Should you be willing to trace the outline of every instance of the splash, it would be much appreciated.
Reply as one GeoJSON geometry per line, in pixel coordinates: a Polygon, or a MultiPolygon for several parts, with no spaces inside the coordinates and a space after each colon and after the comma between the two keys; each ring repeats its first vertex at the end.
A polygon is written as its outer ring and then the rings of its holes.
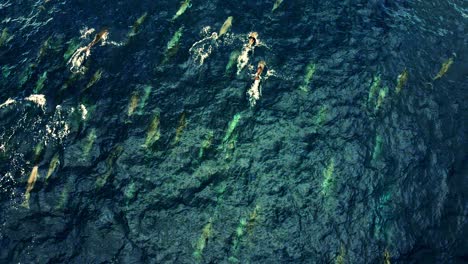
{"type": "Polygon", "coordinates": [[[237,63],[237,75],[239,75],[243,68],[248,64],[249,58],[249,53],[252,49],[253,48],[247,45],[242,49],[242,50],[240,55],[238,56],[237,63]]]}
{"type": "Polygon", "coordinates": [[[261,94],[260,83],[261,79],[261,75],[266,66],[266,65],[265,61],[260,61],[258,65],[257,70],[254,76],[254,81],[251,87],[247,92],[248,97],[249,95],[249,101],[252,108],[256,103],[256,101],[260,99],[261,94]]]}
{"type": "Polygon", "coordinates": [[[259,45],[260,43],[258,39],[258,33],[256,32],[252,32],[248,34],[249,42],[245,44],[238,58],[237,63],[237,75],[239,75],[243,68],[248,64],[249,60],[249,54],[254,51],[255,46],[259,45]]]}
{"type": "Polygon", "coordinates": [[[80,35],[81,33],[80,39],[84,39],[88,38],[88,36],[95,32],[95,29],[93,28],[89,29],[86,27],[80,30],[80,35]]]}
{"type": "MultiPolygon", "coordinates": [[[[21,99],[15,100],[15,107],[3,108],[2,111],[9,111],[9,114],[14,118],[9,125],[0,130],[0,156],[5,158],[4,168],[8,168],[8,170],[0,173],[0,190],[13,201],[19,200],[22,193],[16,192],[14,187],[17,180],[29,173],[24,169],[29,167],[31,162],[36,165],[40,163],[44,152],[44,148],[50,144],[61,143],[69,134],[71,129],[66,121],[73,116],[74,111],[70,109],[63,109],[59,105],[52,116],[48,116],[45,111],[38,113],[30,111],[29,103],[25,103],[31,101],[44,108],[46,98],[41,95],[33,95],[25,99],[21,99]],[[30,157],[31,149],[33,145],[32,158],[26,158],[30,157]]],[[[34,177],[34,172],[30,174],[34,177]]],[[[31,181],[35,178],[31,176],[31,181]]],[[[30,188],[32,190],[32,181],[30,188]]]]}
{"type": "MultiPolygon", "coordinates": [[[[91,55],[91,48],[97,44],[97,43],[101,42],[101,46],[108,44],[119,46],[123,45],[122,43],[112,42],[114,41],[107,42],[109,31],[106,29],[104,29],[95,35],[94,39],[87,45],[79,48],[73,53],[67,64],[70,65],[70,72],[77,74],[82,74],[86,72],[86,68],[83,64],[86,59],[91,55]]],[[[87,34],[89,32],[94,32],[94,29],[86,29],[82,34],[81,38],[86,37],[91,33],[87,34]]]]}
{"type": "Polygon", "coordinates": [[[8,107],[6,106],[16,103],[16,100],[9,98],[4,102],[5,103],[0,104],[0,109],[4,107],[8,107]]]}
{"type": "Polygon", "coordinates": [[[70,133],[70,129],[68,124],[64,121],[56,121],[55,123],[49,124],[46,125],[46,130],[49,136],[54,139],[59,139],[57,140],[61,141],[70,133]]]}
{"type": "Polygon", "coordinates": [[[249,97],[249,102],[251,107],[255,106],[257,100],[259,100],[261,95],[260,84],[260,79],[256,79],[249,90],[248,89],[247,93],[249,97]]]}
{"type": "Polygon", "coordinates": [[[76,50],[71,57],[67,64],[70,64],[70,70],[73,74],[74,73],[84,74],[86,70],[86,67],[82,66],[83,62],[91,55],[91,51],[89,47],[87,46],[84,47],[81,47],[76,50]]]}
{"type": "MultiPolygon", "coordinates": [[[[192,60],[198,63],[199,66],[203,65],[204,61],[210,56],[214,49],[218,47],[220,42],[225,45],[232,43],[233,37],[227,37],[232,35],[227,33],[232,25],[233,17],[229,16],[225,21],[219,31],[219,33],[215,32],[211,32],[211,26],[206,26],[202,28],[200,36],[205,36],[200,40],[194,43],[189,50],[192,60]],[[218,41],[222,36],[226,36],[222,40],[218,41]]],[[[229,68],[232,68],[232,64],[231,60],[233,59],[231,55],[229,68]]],[[[237,58],[238,54],[234,56],[237,58]]]]}
{"type": "MultiPolygon", "coordinates": [[[[193,61],[198,62],[199,66],[203,65],[204,61],[209,57],[212,52],[214,48],[212,47],[217,47],[218,45],[216,41],[218,39],[218,35],[215,31],[213,33],[194,43],[189,50],[190,53],[193,61]]],[[[205,27],[202,31],[206,32],[208,35],[210,27],[205,27]]]]}
{"type": "Polygon", "coordinates": [[[86,120],[88,113],[88,111],[86,107],[82,104],[80,104],[80,108],[82,115],[81,114],[82,120],[86,120]]]}
{"type": "MultiPolygon", "coordinates": [[[[47,134],[46,143],[46,145],[49,140],[57,140],[58,142],[62,142],[71,131],[70,132],[70,127],[68,123],[66,122],[62,116],[62,112],[63,110],[61,105],[57,105],[56,108],[54,115],[51,121],[52,122],[47,123],[45,127],[45,130],[47,134]]],[[[73,112],[73,110],[71,110],[67,112],[64,113],[69,114],[73,112]]]]}
{"type": "Polygon", "coordinates": [[[46,99],[44,95],[42,94],[33,94],[28,97],[24,98],[24,100],[30,101],[35,103],[39,106],[44,110],[44,109],[46,103],[46,99]]]}

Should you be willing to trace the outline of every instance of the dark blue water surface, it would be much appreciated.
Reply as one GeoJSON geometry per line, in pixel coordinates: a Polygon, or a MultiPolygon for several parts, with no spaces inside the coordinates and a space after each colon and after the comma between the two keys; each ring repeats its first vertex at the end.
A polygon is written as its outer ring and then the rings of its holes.
{"type": "Polygon", "coordinates": [[[468,56],[468,2],[464,0],[422,0],[316,1],[294,0],[274,1],[175,1],[1,0],[0,13],[0,263],[468,263],[468,170],[467,166],[468,56]],[[237,67],[237,58],[247,46],[249,32],[258,32],[257,45],[246,54],[249,60],[244,68],[237,67]],[[256,84],[253,77],[261,60],[267,64],[259,78],[260,96],[252,105],[247,91],[256,84]],[[216,35],[227,18],[232,15],[232,25],[222,37],[216,35]],[[89,45],[99,32],[108,32],[107,39],[89,45]]]}

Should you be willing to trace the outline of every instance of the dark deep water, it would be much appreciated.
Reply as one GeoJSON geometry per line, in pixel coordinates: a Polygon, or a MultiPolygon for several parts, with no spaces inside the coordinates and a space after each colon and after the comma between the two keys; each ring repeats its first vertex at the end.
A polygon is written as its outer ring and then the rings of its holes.
{"type": "Polygon", "coordinates": [[[191,6],[173,20],[182,3],[178,1],[0,0],[0,263],[468,263],[468,169],[467,165],[468,57],[468,2],[464,0],[415,0],[325,1],[285,0],[272,12],[274,1],[190,1],[191,6]],[[104,27],[110,32],[106,41],[95,44],[77,72],[67,63],[78,48],[87,46],[104,27]],[[257,31],[259,44],[249,56],[248,65],[237,74],[236,60],[252,31],[257,31]],[[253,76],[261,59],[267,63],[260,82],[262,93],[255,106],[250,106],[246,91],[254,84],[253,76]],[[232,27],[222,37],[208,38],[232,15],[232,27]],[[44,95],[44,106],[31,101],[33,94],[44,95]],[[81,39],[85,28],[97,30],[81,39]],[[200,55],[207,55],[200,66],[200,55]]]}

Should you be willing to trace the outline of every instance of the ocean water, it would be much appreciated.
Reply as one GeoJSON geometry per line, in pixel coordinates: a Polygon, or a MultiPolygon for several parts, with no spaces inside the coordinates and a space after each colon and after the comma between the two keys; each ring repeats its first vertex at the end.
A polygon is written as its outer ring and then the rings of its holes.
{"type": "Polygon", "coordinates": [[[467,145],[468,75],[468,2],[463,0],[275,1],[171,1],[1,0],[0,13],[0,263],[468,263],[467,145]],[[248,45],[251,32],[257,32],[256,45],[248,45]],[[267,65],[257,73],[261,60],[267,65]]]}

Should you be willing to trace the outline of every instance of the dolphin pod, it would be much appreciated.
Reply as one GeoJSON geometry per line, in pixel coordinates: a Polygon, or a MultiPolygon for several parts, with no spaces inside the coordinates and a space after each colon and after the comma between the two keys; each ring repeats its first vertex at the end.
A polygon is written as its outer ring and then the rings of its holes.
{"type": "MultiPolygon", "coordinates": [[[[68,49],[65,53],[64,57],[73,73],[82,73],[84,60],[89,56],[92,48],[100,43],[105,43],[109,33],[109,29],[105,28],[95,34],[91,42],[80,48],[79,43],[70,39],[68,49]]],[[[259,33],[250,31],[241,50],[232,51],[225,69],[226,76],[236,68],[238,76],[248,64],[254,50],[259,44],[259,33]]],[[[380,73],[374,77],[369,91],[368,104],[373,104],[375,112],[379,110],[384,102],[389,91],[387,86],[382,87],[380,73]]],[[[146,101],[150,95],[152,87],[147,85],[141,92],[132,92],[127,109],[127,116],[130,117],[135,114],[140,114],[145,106],[146,101]]],[[[248,92],[250,105],[254,106],[261,96],[261,82],[266,66],[266,61],[260,61],[253,76],[253,82],[248,92]]],[[[182,24],[173,34],[171,38],[167,43],[162,62],[167,63],[177,52],[185,28],[182,24]]],[[[153,116],[147,130],[144,146],[149,147],[159,140],[161,135],[160,126],[160,113],[153,116]]],[[[318,67],[314,62],[310,62],[306,65],[304,78],[299,87],[300,90],[307,92],[318,67]]],[[[234,132],[241,118],[241,114],[236,114],[229,125],[222,144],[226,146],[235,144],[236,136],[234,132]]],[[[234,20],[234,16],[228,16],[217,33],[213,32],[215,41],[223,36],[228,37],[234,20]]],[[[29,197],[38,176],[38,165],[33,167],[29,177],[25,197],[25,206],[29,206],[29,197]]],[[[148,13],[146,12],[136,20],[128,33],[126,38],[131,38],[140,33],[142,24],[148,19],[148,13]]],[[[173,141],[173,145],[179,142],[187,125],[186,115],[184,111],[180,117],[173,141]]],[[[406,68],[397,76],[395,92],[400,93],[407,84],[410,76],[406,68]]],[[[332,182],[334,167],[334,161],[332,158],[324,172],[323,189],[327,189],[332,182]]],[[[442,63],[440,70],[431,80],[438,80],[447,74],[454,62],[454,58],[452,57],[442,63]]],[[[96,130],[92,128],[87,137],[83,150],[85,158],[89,153],[96,138],[96,130]]],[[[46,180],[55,173],[60,164],[60,157],[57,152],[51,160],[46,176],[46,180]]],[[[213,144],[213,131],[207,134],[200,147],[199,158],[203,158],[205,151],[213,144]]],[[[184,0],[170,21],[174,22],[192,6],[191,0],[184,0]]],[[[103,71],[102,69],[98,69],[81,91],[86,91],[100,81],[103,71]]],[[[45,87],[49,72],[45,70],[38,78],[34,91],[38,93],[45,87]]],[[[46,104],[44,95],[34,94],[24,100],[33,102],[42,107],[46,104]]],[[[379,134],[375,140],[375,148],[373,154],[374,159],[378,158],[382,144],[382,140],[379,134]]],[[[0,46],[6,45],[11,38],[8,29],[4,29],[0,37],[0,46]]],[[[327,114],[327,107],[322,107],[315,122],[320,124],[325,121],[327,114]]],[[[118,154],[123,150],[117,148],[107,161],[108,167],[112,167],[118,154]]],[[[0,105],[1,109],[17,102],[10,98],[0,105]]],[[[284,0],[276,0],[271,11],[275,11],[283,4],[284,0]]],[[[97,184],[102,185],[106,182],[108,175],[105,174],[97,184]]],[[[93,34],[93,30],[86,30],[85,35],[93,34]]],[[[45,49],[40,48],[40,57],[44,55],[45,49]]],[[[248,65],[247,70],[254,66],[248,65]]],[[[48,45],[47,40],[44,46],[48,45]]]]}

